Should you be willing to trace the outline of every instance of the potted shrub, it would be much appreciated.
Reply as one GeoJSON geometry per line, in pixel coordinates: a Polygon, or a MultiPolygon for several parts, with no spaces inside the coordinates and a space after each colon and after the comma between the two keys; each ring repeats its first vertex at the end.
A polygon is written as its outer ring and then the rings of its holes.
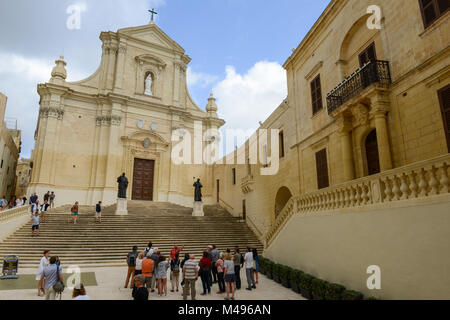
{"type": "Polygon", "coordinates": [[[347,289],[343,286],[338,284],[332,283],[328,285],[327,285],[325,289],[325,300],[342,300],[342,296],[343,292],[347,289]]]}
{"type": "Polygon", "coordinates": [[[291,288],[291,274],[293,270],[293,269],[287,266],[281,266],[280,271],[280,276],[282,285],[287,288],[291,288]]]}
{"type": "Polygon", "coordinates": [[[300,279],[303,273],[302,271],[298,270],[292,270],[291,273],[291,280],[290,282],[292,290],[297,293],[301,294],[300,287],[300,279]]]}
{"type": "Polygon", "coordinates": [[[359,292],[350,290],[344,290],[342,293],[342,300],[363,300],[364,298],[363,294],[359,292]]]}
{"type": "Polygon", "coordinates": [[[313,299],[312,294],[312,280],[316,278],[308,274],[304,273],[300,273],[299,276],[298,287],[299,285],[300,292],[303,297],[309,300],[313,299]]]}
{"type": "Polygon", "coordinates": [[[311,285],[312,293],[314,301],[315,300],[325,300],[325,296],[327,288],[327,287],[329,284],[328,282],[316,278],[312,280],[311,285]]]}

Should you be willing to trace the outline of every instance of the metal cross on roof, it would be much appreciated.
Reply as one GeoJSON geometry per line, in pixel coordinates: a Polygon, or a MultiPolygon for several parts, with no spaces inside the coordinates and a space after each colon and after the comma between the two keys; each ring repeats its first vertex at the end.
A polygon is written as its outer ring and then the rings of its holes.
{"type": "Polygon", "coordinates": [[[154,15],[157,14],[158,14],[153,7],[152,10],[148,10],[151,14],[151,21],[154,21],[154,15]]]}

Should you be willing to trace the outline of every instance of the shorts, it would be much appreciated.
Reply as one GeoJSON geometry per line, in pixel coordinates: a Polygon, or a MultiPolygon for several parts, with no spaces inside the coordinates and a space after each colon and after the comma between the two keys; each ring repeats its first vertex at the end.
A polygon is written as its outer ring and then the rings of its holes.
{"type": "Polygon", "coordinates": [[[32,231],[37,230],[39,230],[39,225],[33,225],[32,227],[32,231]]]}
{"type": "Polygon", "coordinates": [[[78,216],[78,212],[74,212],[73,211],[72,216],[78,216]]]}
{"type": "Polygon", "coordinates": [[[225,282],[228,283],[234,283],[235,281],[235,274],[226,274],[225,278],[225,282]]]}
{"type": "Polygon", "coordinates": [[[134,276],[135,274],[135,276],[140,275],[142,274],[142,270],[135,270],[134,276]]]}
{"type": "Polygon", "coordinates": [[[145,277],[145,281],[143,282],[145,282],[145,286],[147,289],[151,288],[152,282],[152,277],[145,277]]]}
{"type": "Polygon", "coordinates": [[[95,214],[95,218],[101,218],[101,212],[96,212],[95,214]]]}

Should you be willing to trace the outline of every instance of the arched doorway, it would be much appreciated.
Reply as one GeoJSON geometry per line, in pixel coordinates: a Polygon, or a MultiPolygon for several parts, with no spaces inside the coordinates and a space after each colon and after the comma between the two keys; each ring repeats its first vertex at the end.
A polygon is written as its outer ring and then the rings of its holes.
{"type": "Polygon", "coordinates": [[[291,192],[290,191],[287,187],[283,187],[278,190],[275,201],[275,219],[276,219],[292,196],[291,192]]]}
{"type": "Polygon", "coordinates": [[[366,139],[365,144],[366,153],[367,161],[368,175],[372,175],[380,173],[380,167],[379,156],[376,130],[372,130],[369,134],[366,139]]]}

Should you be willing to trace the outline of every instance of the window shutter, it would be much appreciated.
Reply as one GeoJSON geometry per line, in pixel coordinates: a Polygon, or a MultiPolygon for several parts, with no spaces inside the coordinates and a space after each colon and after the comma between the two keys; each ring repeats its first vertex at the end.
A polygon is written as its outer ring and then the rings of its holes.
{"type": "Polygon", "coordinates": [[[318,189],[321,189],[329,187],[329,180],[328,171],[327,156],[326,149],[324,149],[316,153],[316,165],[317,173],[318,189]]]}
{"type": "Polygon", "coordinates": [[[321,82],[320,77],[320,73],[311,83],[311,94],[312,102],[313,114],[315,114],[323,108],[322,101],[321,82]]]}

